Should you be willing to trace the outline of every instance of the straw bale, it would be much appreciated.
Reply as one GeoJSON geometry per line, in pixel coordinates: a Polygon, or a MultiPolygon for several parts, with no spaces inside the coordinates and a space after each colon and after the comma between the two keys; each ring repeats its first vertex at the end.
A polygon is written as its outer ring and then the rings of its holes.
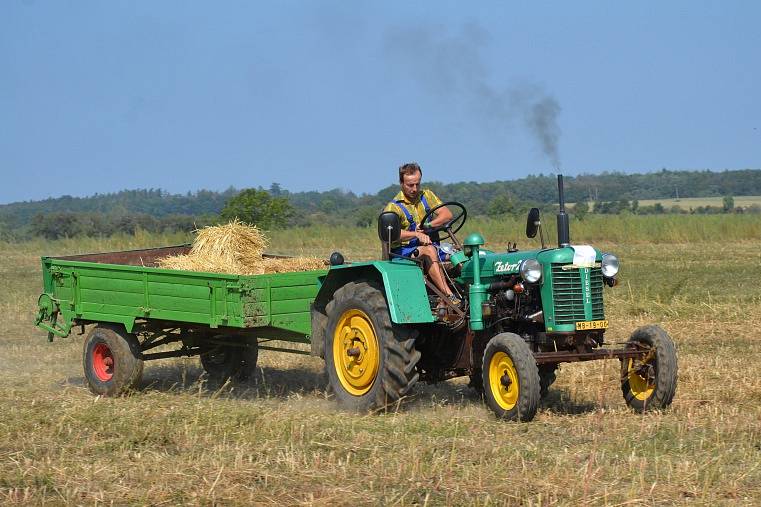
{"type": "Polygon", "coordinates": [[[219,259],[228,264],[232,265],[253,260],[260,260],[264,251],[268,245],[269,241],[260,229],[254,225],[248,225],[236,219],[228,224],[205,227],[197,231],[191,250],[191,254],[197,257],[219,259]]]}
{"type": "Polygon", "coordinates": [[[263,232],[254,225],[249,225],[236,220],[227,224],[207,227],[197,231],[190,253],[186,255],[169,256],[158,260],[159,267],[169,269],[204,272],[250,275],[270,273],[277,273],[323,269],[328,265],[324,260],[310,257],[275,258],[263,257],[263,252],[270,242],[263,232]]]}

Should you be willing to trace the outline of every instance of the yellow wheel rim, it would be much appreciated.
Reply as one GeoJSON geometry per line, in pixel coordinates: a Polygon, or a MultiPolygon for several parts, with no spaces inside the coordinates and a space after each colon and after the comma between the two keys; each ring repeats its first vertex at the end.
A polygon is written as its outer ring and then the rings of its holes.
{"type": "Polygon", "coordinates": [[[333,359],[337,375],[342,387],[349,393],[356,396],[362,396],[370,390],[377,376],[380,362],[380,351],[376,334],[370,318],[363,312],[357,309],[350,309],[343,313],[339,319],[333,335],[333,359]]]}
{"type": "Polygon", "coordinates": [[[651,396],[655,389],[655,383],[649,383],[647,379],[637,373],[637,369],[633,359],[628,359],[628,377],[629,387],[633,395],[638,399],[643,401],[647,400],[651,396]]]}
{"type": "Polygon", "coordinates": [[[488,375],[491,391],[498,405],[505,410],[510,410],[514,408],[517,403],[519,395],[519,384],[517,371],[512,360],[506,352],[498,351],[492,357],[489,364],[489,375],[488,375]]]}

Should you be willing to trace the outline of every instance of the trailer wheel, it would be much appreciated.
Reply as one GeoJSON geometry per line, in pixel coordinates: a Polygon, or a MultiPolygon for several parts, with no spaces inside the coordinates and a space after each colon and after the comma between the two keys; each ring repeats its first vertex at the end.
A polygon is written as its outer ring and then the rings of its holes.
{"type": "Polygon", "coordinates": [[[675,394],[677,383],[677,357],[676,348],[672,339],[662,328],[656,325],[649,325],[636,329],[627,342],[638,347],[648,349],[648,353],[644,360],[634,359],[621,359],[621,373],[622,391],[628,406],[639,412],[650,410],[664,409],[670,405],[675,394]]]}
{"type": "Polygon", "coordinates": [[[370,282],[350,282],[336,291],[333,299],[327,306],[328,320],[326,334],[325,361],[330,387],[341,405],[352,410],[365,411],[384,407],[399,400],[410,392],[419,377],[415,367],[422,354],[415,347],[416,330],[391,323],[387,301],[381,288],[370,282]]]}
{"type": "Polygon", "coordinates": [[[485,389],[484,396],[488,405],[500,419],[510,420],[530,421],[536,414],[540,397],[540,380],[537,366],[530,348],[520,336],[512,333],[501,333],[490,339],[484,352],[482,372],[485,389]]]}
{"type": "Polygon", "coordinates": [[[245,346],[242,350],[242,367],[237,377],[241,380],[249,380],[253,378],[255,374],[258,358],[258,342],[256,338],[252,338],[246,342],[245,346]]]}
{"type": "Polygon", "coordinates": [[[214,339],[222,339],[235,342],[240,342],[240,346],[216,344],[212,340],[207,341],[208,350],[200,355],[200,363],[213,383],[223,383],[229,379],[243,381],[253,377],[255,372],[258,359],[258,342],[256,338],[248,338],[241,342],[241,337],[234,335],[217,335],[214,339]]]}
{"type": "Polygon", "coordinates": [[[200,354],[200,361],[203,368],[213,382],[224,382],[229,379],[238,376],[243,369],[244,351],[241,347],[221,345],[212,348],[206,352],[200,354]]]}
{"type": "Polygon", "coordinates": [[[83,365],[86,380],[91,391],[96,394],[106,396],[117,396],[138,387],[142,376],[143,368],[143,363],[139,341],[135,335],[127,333],[122,327],[99,324],[90,331],[85,340],[83,350],[83,365]]]}

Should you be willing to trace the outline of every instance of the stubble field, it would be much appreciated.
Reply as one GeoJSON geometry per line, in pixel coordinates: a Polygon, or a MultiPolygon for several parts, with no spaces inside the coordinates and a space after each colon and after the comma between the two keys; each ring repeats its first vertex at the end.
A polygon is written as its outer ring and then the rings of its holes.
{"type": "MultiPolygon", "coordinates": [[[[620,392],[617,361],[564,365],[533,423],[498,422],[462,379],[418,388],[406,407],[371,416],[341,412],[326,395],[321,359],[262,351],[257,378],[251,383],[211,388],[195,358],[148,362],[141,392],[113,400],[93,396],[84,384],[81,362],[82,337],[76,334],[50,343],[31,323],[41,287],[39,256],[179,243],[188,238],[159,236],[15,244],[0,243],[0,416],[0,503],[39,504],[154,504],[459,505],[654,504],[729,505],[761,503],[761,355],[761,237],[757,224],[742,217],[715,218],[702,222],[660,223],[629,220],[572,225],[572,238],[617,253],[622,261],[621,285],[606,291],[606,313],[611,325],[606,341],[624,341],[636,327],[655,322],[667,329],[679,347],[679,384],[673,405],[667,412],[639,415],[627,410],[620,392]]],[[[336,248],[352,259],[375,257],[379,249],[373,230],[314,231],[281,231],[272,236],[272,252],[326,255],[336,248]]],[[[521,221],[498,223],[491,221],[465,226],[469,230],[483,230],[492,249],[516,239],[523,248],[536,246],[521,237],[521,221]]]]}

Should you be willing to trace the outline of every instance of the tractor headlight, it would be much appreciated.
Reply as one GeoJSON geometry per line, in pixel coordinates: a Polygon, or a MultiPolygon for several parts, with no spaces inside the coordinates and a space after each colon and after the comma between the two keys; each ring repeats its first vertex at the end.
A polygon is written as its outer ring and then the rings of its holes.
{"type": "Polygon", "coordinates": [[[608,278],[612,278],[618,273],[619,269],[619,260],[615,255],[606,253],[602,255],[601,269],[603,276],[608,278]]]}
{"type": "Polygon", "coordinates": [[[519,272],[522,277],[526,282],[531,283],[536,283],[541,279],[542,275],[542,266],[537,260],[533,259],[526,259],[520,263],[519,272]]]}

